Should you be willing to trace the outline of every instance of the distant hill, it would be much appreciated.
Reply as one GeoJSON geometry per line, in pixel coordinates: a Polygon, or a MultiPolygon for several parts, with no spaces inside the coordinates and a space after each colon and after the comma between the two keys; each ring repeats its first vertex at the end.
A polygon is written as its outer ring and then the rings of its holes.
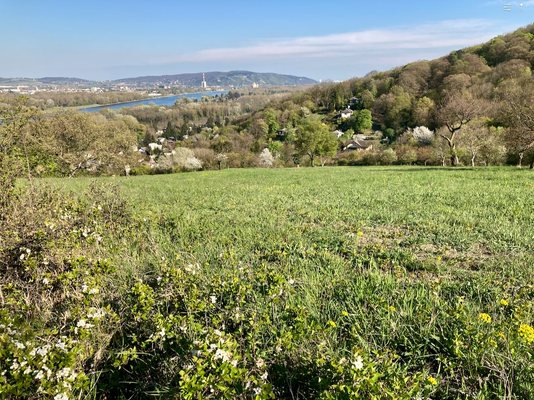
{"type": "MultiPolygon", "coordinates": [[[[264,86],[306,85],[319,83],[310,78],[285,75],[274,73],[259,73],[247,71],[231,71],[229,72],[205,72],[206,80],[208,86],[249,86],[254,83],[264,86]]],[[[194,86],[200,86],[202,81],[202,73],[188,73],[184,74],[153,76],[148,76],[133,78],[127,78],[114,81],[118,83],[142,85],[155,84],[194,86]]]]}

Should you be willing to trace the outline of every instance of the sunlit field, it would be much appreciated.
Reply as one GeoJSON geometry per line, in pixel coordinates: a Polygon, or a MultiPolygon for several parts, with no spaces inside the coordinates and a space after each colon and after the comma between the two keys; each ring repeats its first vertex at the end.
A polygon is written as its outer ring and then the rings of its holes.
{"type": "MultiPolygon", "coordinates": [[[[325,168],[230,170],[124,178],[102,178],[121,185],[121,193],[132,203],[139,231],[133,237],[114,237],[117,249],[112,261],[117,269],[110,282],[129,304],[137,304],[110,346],[112,352],[139,352],[135,357],[125,357],[121,370],[106,369],[100,377],[100,392],[117,395],[161,394],[189,398],[269,398],[271,391],[276,398],[411,398],[422,396],[434,398],[529,398],[534,397],[532,308],[534,273],[534,172],[510,168],[339,167],[325,168]]],[[[81,192],[88,179],[48,181],[81,192]]]]}

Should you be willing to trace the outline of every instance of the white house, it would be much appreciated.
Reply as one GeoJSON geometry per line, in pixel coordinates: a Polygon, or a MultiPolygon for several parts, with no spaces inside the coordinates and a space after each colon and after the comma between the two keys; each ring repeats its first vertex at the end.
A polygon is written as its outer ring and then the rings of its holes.
{"type": "Polygon", "coordinates": [[[339,117],[343,119],[351,117],[354,111],[349,108],[346,109],[340,112],[339,117]]]}
{"type": "Polygon", "coordinates": [[[334,132],[331,132],[337,136],[337,138],[339,138],[345,134],[343,132],[339,130],[335,130],[334,132]]]}

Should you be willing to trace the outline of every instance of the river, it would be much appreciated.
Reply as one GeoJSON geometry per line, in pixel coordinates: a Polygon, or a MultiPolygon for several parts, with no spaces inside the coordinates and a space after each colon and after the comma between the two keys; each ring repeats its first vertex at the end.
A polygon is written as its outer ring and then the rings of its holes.
{"type": "Polygon", "coordinates": [[[149,105],[149,103],[153,103],[158,106],[170,106],[175,104],[176,99],[183,97],[200,100],[203,95],[212,96],[224,94],[228,93],[228,91],[217,91],[213,92],[207,92],[188,94],[170,96],[150,98],[150,99],[136,101],[103,106],[89,107],[84,107],[79,109],[79,111],[88,112],[97,112],[105,108],[116,109],[120,109],[124,107],[130,107],[141,104],[149,105]]]}

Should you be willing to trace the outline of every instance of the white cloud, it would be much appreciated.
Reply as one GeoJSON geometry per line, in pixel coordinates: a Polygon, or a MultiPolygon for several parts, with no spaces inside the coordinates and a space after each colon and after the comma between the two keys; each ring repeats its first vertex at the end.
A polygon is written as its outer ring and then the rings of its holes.
{"type": "Polygon", "coordinates": [[[503,24],[498,22],[480,19],[459,20],[443,21],[418,25],[394,27],[390,28],[332,34],[323,36],[314,36],[264,40],[252,45],[243,47],[218,48],[202,50],[187,54],[179,54],[172,56],[154,59],[151,64],[155,65],[190,62],[240,62],[279,59],[290,59],[340,57],[364,55],[387,57],[387,53],[392,51],[422,49],[433,50],[447,48],[457,48],[482,43],[503,32],[503,24]]]}

